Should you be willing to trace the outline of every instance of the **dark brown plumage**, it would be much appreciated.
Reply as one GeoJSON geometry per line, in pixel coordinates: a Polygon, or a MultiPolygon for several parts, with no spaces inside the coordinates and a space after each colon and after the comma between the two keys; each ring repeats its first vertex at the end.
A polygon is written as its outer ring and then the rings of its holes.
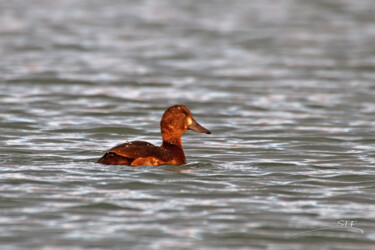
{"type": "Polygon", "coordinates": [[[186,106],[180,105],[176,105],[167,109],[164,114],[160,123],[163,142],[161,146],[159,147],[147,142],[139,141],[127,142],[114,147],[108,150],[102,151],[106,153],[97,161],[99,163],[115,165],[127,165],[136,166],[145,165],[156,166],[164,164],[178,165],[186,163],[185,155],[182,148],[181,137],[188,129],[203,133],[210,134],[211,132],[203,127],[194,120],[190,111],[186,106]]]}

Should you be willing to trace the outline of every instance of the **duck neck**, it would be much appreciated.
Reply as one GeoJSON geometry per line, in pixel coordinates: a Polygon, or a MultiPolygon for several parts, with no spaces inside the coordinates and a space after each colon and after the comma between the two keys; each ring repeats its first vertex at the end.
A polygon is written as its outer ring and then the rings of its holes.
{"type": "Polygon", "coordinates": [[[182,146],[181,137],[171,137],[167,138],[163,137],[163,145],[161,146],[166,145],[172,145],[178,147],[182,149],[182,146]]]}
{"type": "Polygon", "coordinates": [[[182,146],[181,138],[168,138],[168,140],[165,140],[163,137],[163,142],[161,146],[163,148],[171,152],[176,159],[180,159],[184,161],[181,163],[185,163],[185,161],[186,161],[182,146]]]}

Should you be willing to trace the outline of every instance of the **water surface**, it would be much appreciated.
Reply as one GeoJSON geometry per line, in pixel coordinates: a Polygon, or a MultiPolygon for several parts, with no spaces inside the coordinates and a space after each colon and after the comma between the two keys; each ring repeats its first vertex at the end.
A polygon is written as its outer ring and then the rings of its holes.
{"type": "Polygon", "coordinates": [[[72,1],[0,1],[0,243],[4,249],[110,249],[373,249],[375,242],[374,120],[375,114],[375,26],[373,1],[296,1],[290,0],[244,1],[161,1],[72,1]],[[181,166],[142,167],[105,166],[94,163],[103,150],[128,140],[146,140],[157,145],[161,143],[159,121],[165,109],[174,103],[187,105],[200,123],[212,131],[212,135],[189,132],[182,137],[188,164],[181,166]]]}

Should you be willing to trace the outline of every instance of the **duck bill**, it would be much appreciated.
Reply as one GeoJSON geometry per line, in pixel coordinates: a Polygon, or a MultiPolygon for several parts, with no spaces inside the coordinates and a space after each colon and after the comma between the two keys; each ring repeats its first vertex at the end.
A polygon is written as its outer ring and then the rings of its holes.
{"type": "Polygon", "coordinates": [[[191,124],[188,127],[188,129],[201,133],[211,134],[211,132],[207,129],[202,126],[193,119],[191,124]]]}

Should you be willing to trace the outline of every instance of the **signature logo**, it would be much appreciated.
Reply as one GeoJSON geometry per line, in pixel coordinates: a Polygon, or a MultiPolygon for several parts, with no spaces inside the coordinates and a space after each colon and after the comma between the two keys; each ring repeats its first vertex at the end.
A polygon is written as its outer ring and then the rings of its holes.
{"type": "Polygon", "coordinates": [[[364,233],[365,232],[361,229],[356,227],[355,224],[358,221],[352,220],[338,220],[336,225],[332,227],[328,227],[322,228],[306,231],[292,235],[287,237],[287,239],[300,237],[309,233],[318,231],[331,230],[344,230],[349,231],[363,235],[364,233]]]}

